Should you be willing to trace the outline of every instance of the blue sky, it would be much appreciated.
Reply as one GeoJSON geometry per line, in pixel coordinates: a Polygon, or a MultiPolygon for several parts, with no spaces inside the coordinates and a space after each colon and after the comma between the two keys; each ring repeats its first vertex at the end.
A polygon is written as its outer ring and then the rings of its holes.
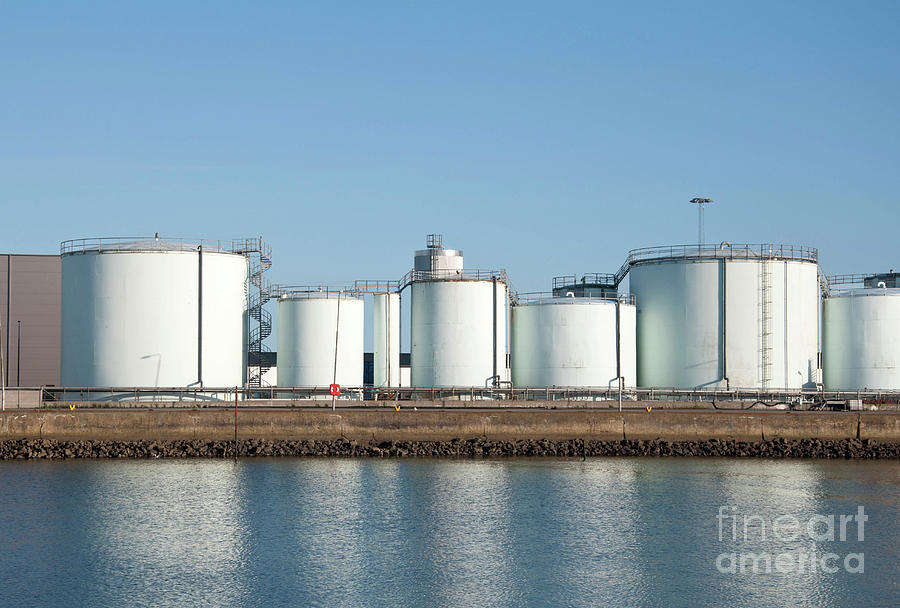
{"type": "Polygon", "coordinates": [[[900,268],[897,242],[900,124],[900,3],[892,2],[260,2],[0,2],[0,198],[4,220],[0,250],[18,253],[56,253],[60,240],[90,236],[145,235],[222,238],[262,235],[274,245],[273,281],[284,283],[345,283],[357,278],[400,278],[428,232],[443,232],[445,244],[465,250],[468,267],[507,268],[518,290],[544,290],[555,274],[616,271],[630,248],[696,241],[695,195],[716,199],[706,214],[706,241],[779,242],[817,246],[827,274],[900,268]]]}

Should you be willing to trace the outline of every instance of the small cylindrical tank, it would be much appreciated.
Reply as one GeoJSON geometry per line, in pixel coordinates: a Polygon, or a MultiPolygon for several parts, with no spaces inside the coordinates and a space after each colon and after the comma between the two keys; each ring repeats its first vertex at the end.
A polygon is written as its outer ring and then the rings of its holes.
{"type": "Polygon", "coordinates": [[[230,247],[230,242],[146,239],[86,239],[62,242],[62,291],[61,384],[65,386],[106,387],[232,387],[242,385],[247,372],[244,365],[247,258],[230,247]]]}
{"type": "Polygon", "coordinates": [[[889,287],[886,280],[872,281],[866,279],[864,287],[832,290],[823,302],[823,355],[824,385],[827,390],[900,390],[900,288],[889,287]]]}
{"type": "Polygon", "coordinates": [[[378,293],[374,295],[373,318],[373,349],[374,371],[374,387],[393,387],[400,386],[401,381],[400,372],[400,296],[396,293],[378,293]]]}
{"type": "Polygon", "coordinates": [[[511,308],[511,364],[513,385],[519,387],[549,387],[553,386],[618,388],[618,376],[623,376],[623,387],[634,387],[636,383],[636,353],[635,308],[632,298],[624,294],[621,298],[559,297],[540,294],[520,294],[517,303],[511,308]]]}
{"type": "Polygon", "coordinates": [[[364,302],[358,294],[341,290],[293,289],[282,291],[277,303],[277,382],[279,387],[328,387],[332,382],[349,387],[362,387],[363,381],[364,302]],[[338,350],[335,376],[335,346],[338,350]]]}
{"type": "Polygon", "coordinates": [[[818,324],[819,296],[817,251],[813,248],[771,244],[742,245],[723,243],[717,246],[674,246],[635,250],[629,253],[630,290],[637,298],[638,385],[642,387],[789,389],[814,388],[818,379],[818,324]]]}
{"type": "Polygon", "coordinates": [[[462,250],[444,249],[442,243],[442,234],[429,234],[426,240],[427,249],[415,251],[414,270],[420,273],[431,273],[436,276],[444,276],[458,274],[463,270],[463,254],[462,250]]]}

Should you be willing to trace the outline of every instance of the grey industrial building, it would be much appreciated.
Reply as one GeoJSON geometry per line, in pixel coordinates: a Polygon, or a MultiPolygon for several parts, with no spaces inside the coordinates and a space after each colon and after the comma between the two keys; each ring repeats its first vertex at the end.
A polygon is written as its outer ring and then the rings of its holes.
{"type": "Polygon", "coordinates": [[[32,387],[58,385],[60,376],[61,320],[61,263],[59,255],[36,255],[0,254],[0,340],[0,346],[3,352],[3,374],[8,386],[32,387]]]}

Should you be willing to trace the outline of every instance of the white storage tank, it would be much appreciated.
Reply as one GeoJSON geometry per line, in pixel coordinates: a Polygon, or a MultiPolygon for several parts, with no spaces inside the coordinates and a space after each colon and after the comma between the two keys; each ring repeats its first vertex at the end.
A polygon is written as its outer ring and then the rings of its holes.
{"type": "Polygon", "coordinates": [[[361,387],[363,383],[364,301],[360,294],[344,290],[309,288],[292,288],[274,287],[278,295],[277,314],[277,383],[279,387],[328,387],[335,379],[335,349],[337,345],[337,365],[336,382],[343,387],[361,387]]]}
{"type": "Polygon", "coordinates": [[[490,279],[491,271],[460,271],[459,278],[422,280],[411,283],[411,384],[415,387],[491,387],[495,374],[504,380],[506,367],[506,333],[507,287],[504,273],[495,273],[496,280],[490,279]]]}
{"type": "Polygon", "coordinates": [[[62,312],[61,385],[68,386],[125,387],[232,387],[244,384],[246,369],[245,360],[248,259],[230,242],[145,239],[85,239],[62,242],[62,312]]]}
{"type": "Polygon", "coordinates": [[[860,281],[832,280],[829,295],[823,301],[823,353],[824,383],[826,390],[900,390],[900,288],[893,287],[897,282],[891,275],[859,276],[860,281]]]}
{"type": "Polygon", "coordinates": [[[634,299],[625,293],[619,297],[555,297],[549,294],[520,294],[511,310],[511,365],[513,385],[517,387],[585,387],[618,388],[618,376],[623,376],[623,387],[636,387],[636,319],[634,299]]]}
{"type": "Polygon", "coordinates": [[[769,244],[757,245],[732,245],[726,242],[716,246],[688,245],[635,250],[629,253],[630,290],[637,298],[637,374],[639,387],[789,389],[814,388],[818,379],[818,325],[819,297],[817,251],[811,248],[769,244]]]}
{"type": "Polygon", "coordinates": [[[374,297],[373,316],[373,343],[374,387],[396,387],[401,385],[400,358],[400,296],[396,293],[375,293],[374,297]]]}

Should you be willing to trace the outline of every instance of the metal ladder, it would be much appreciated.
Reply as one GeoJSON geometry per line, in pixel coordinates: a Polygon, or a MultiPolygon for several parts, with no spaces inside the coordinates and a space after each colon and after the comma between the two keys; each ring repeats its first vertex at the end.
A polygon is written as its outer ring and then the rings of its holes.
{"type": "Polygon", "coordinates": [[[765,389],[769,387],[772,380],[772,356],[773,352],[772,335],[772,321],[773,306],[771,286],[773,278],[771,264],[768,260],[762,259],[760,263],[759,280],[759,337],[760,359],[760,374],[761,388],[765,389]]]}
{"type": "Polygon", "coordinates": [[[247,386],[253,388],[262,387],[262,376],[272,367],[262,360],[262,352],[272,352],[263,342],[272,334],[272,316],[263,307],[272,297],[271,283],[262,276],[272,265],[271,247],[259,237],[245,241],[239,252],[247,256],[249,265],[248,283],[250,291],[248,299],[248,317],[257,323],[248,330],[248,359],[255,357],[255,361],[248,361],[249,368],[247,386]]]}

